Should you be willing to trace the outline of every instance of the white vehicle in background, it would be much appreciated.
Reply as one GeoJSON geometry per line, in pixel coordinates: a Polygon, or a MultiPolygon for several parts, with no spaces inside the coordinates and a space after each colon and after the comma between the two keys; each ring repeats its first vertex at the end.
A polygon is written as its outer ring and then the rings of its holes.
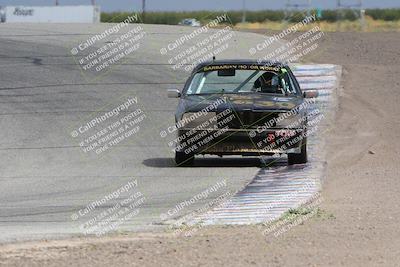
{"type": "Polygon", "coordinates": [[[179,25],[182,25],[194,27],[200,27],[201,25],[200,21],[196,20],[198,19],[190,18],[186,18],[188,19],[183,19],[180,23],[179,21],[179,25]]]}

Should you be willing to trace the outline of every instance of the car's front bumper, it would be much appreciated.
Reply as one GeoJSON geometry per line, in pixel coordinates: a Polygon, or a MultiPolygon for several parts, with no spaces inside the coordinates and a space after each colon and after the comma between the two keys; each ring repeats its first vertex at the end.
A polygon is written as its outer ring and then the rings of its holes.
{"type": "Polygon", "coordinates": [[[297,129],[273,128],[262,131],[258,131],[255,129],[228,129],[204,129],[200,130],[188,129],[180,129],[179,134],[181,141],[175,150],[189,154],[204,154],[227,155],[268,155],[278,153],[301,153],[301,147],[305,141],[305,129],[297,129]]]}

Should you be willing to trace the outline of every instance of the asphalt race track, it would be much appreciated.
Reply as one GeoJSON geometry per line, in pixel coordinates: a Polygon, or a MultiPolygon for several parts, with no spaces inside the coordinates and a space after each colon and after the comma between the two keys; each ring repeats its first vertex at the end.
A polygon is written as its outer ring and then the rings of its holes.
{"type": "MultiPolygon", "coordinates": [[[[177,205],[221,181],[226,181],[226,186],[219,192],[215,192],[183,209],[174,215],[178,216],[194,210],[223,192],[240,190],[253,179],[259,170],[260,161],[256,159],[230,158],[198,158],[193,168],[175,168],[173,161],[173,153],[168,146],[167,138],[160,138],[160,131],[175,123],[173,116],[177,100],[167,98],[166,90],[170,88],[181,88],[189,73],[183,70],[174,70],[168,63],[169,56],[159,54],[161,48],[186,33],[191,33],[191,28],[179,27],[143,25],[146,36],[140,43],[138,50],[128,56],[122,64],[117,64],[101,75],[84,74],[70,52],[74,46],[107,29],[111,25],[2,24],[0,28],[0,171],[0,242],[62,236],[72,234],[82,234],[80,226],[87,218],[73,217],[79,210],[111,193],[131,181],[137,181],[137,188],[145,198],[138,214],[125,223],[122,229],[137,230],[155,229],[162,226],[160,216],[177,205]],[[78,139],[71,136],[71,130],[86,123],[92,118],[122,104],[129,97],[137,99],[137,104],[147,116],[141,123],[139,132],[99,155],[83,152],[78,139]]],[[[219,54],[217,58],[250,58],[248,47],[262,41],[264,36],[249,33],[236,33],[229,41],[229,49],[219,54]]],[[[195,43],[214,31],[210,31],[184,43],[180,49],[195,43]]],[[[97,209],[106,209],[113,206],[113,200],[97,209]]],[[[98,42],[94,46],[99,47],[105,43],[98,42]]],[[[130,25],[124,32],[135,26],[130,25]]]]}

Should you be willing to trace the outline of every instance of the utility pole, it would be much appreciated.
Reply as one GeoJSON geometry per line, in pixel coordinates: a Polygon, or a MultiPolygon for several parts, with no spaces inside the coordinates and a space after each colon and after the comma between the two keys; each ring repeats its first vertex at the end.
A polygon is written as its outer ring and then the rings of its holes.
{"type": "Polygon", "coordinates": [[[246,21],[246,0],[243,0],[242,11],[242,23],[245,23],[246,21]]]}
{"type": "Polygon", "coordinates": [[[294,13],[306,11],[307,12],[307,16],[311,16],[312,0],[286,0],[286,2],[285,7],[286,5],[285,12],[285,20],[284,18],[285,23],[289,23],[294,13]]]}
{"type": "Polygon", "coordinates": [[[343,19],[343,14],[342,14],[345,9],[349,9],[353,11],[356,16],[358,15],[359,17],[360,25],[362,30],[364,31],[365,29],[365,10],[362,8],[363,4],[362,0],[358,0],[355,4],[353,0],[350,4],[348,4],[344,3],[347,1],[343,0],[337,0],[337,9],[338,13],[337,18],[338,29],[340,29],[340,20],[343,19]]]}
{"type": "Polygon", "coordinates": [[[55,5],[58,6],[59,5],[59,1],[57,0],[55,0],[55,5]]]}
{"type": "Polygon", "coordinates": [[[145,22],[146,8],[146,0],[142,0],[142,20],[143,24],[145,22]]]}

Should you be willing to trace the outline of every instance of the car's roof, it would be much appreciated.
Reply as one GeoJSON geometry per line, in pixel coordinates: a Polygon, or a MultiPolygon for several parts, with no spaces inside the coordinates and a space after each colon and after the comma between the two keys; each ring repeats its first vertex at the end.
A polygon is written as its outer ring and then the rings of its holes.
{"type": "Polygon", "coordinates": [[[195,71],[200,69],[206,66],[221,65],[237,64],[252,65],[261,65],[259,66],[268,65],[273,67],[275,66],[288,67],[286,63],[273,61],[263,61],[259,62],[259,60],[251,59],[224,59],[220,60],[215,60],[203,62],[196,66],[195,71]]]}

